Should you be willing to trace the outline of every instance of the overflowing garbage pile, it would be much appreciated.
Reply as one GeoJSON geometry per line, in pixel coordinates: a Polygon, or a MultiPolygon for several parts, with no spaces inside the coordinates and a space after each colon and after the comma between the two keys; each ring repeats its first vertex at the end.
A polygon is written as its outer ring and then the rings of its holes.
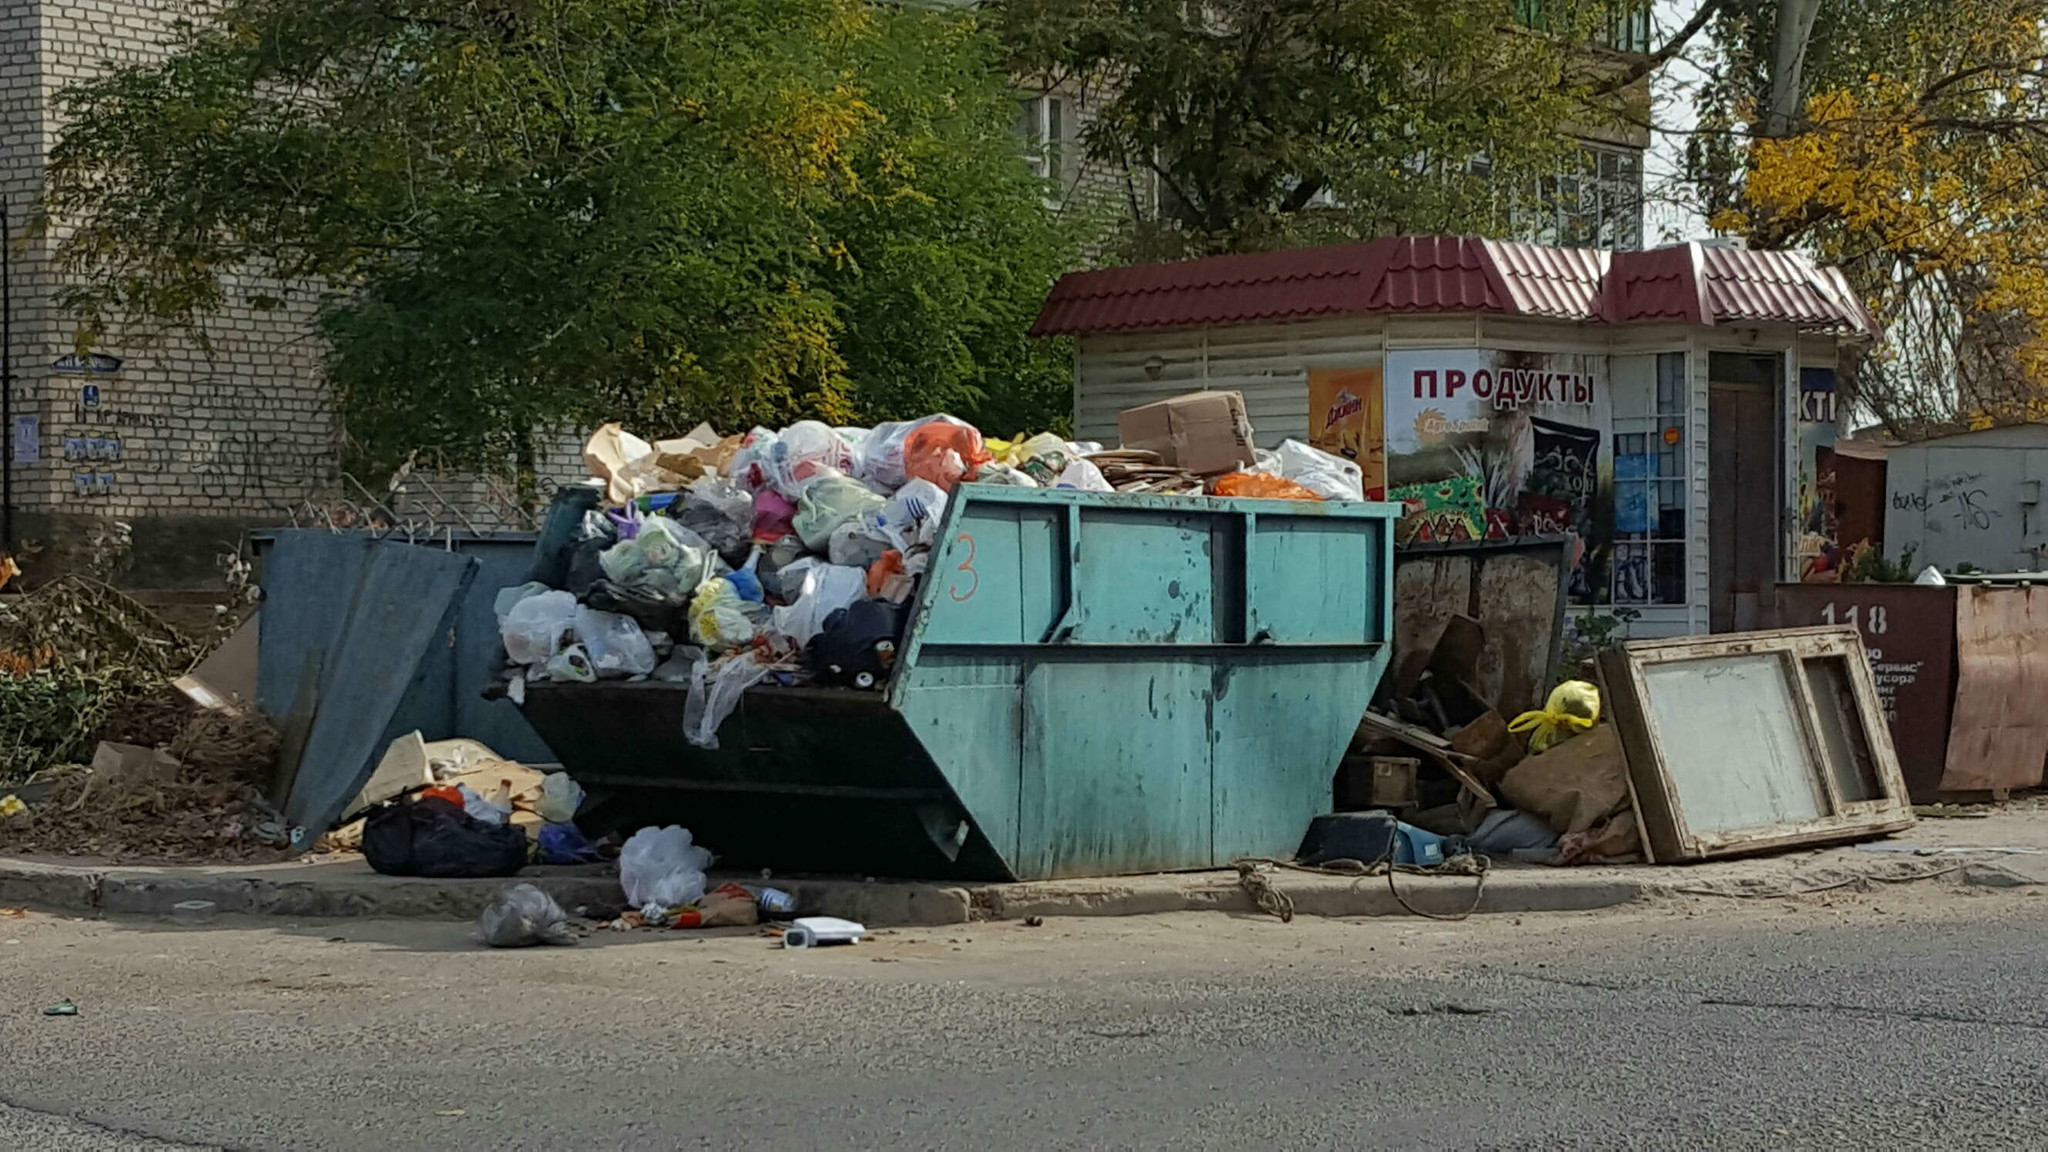
{"type": "Polygon", "coordinates": [[[1427,676],[1417,690],[1368,713],[1337,773],[1335,806],[1341,811],[1377,810],[1384,814],[1401,863],[1430,862],[1472,851],[1492,858],[1544,864],[1623,863],[1641,860],[1641,836],[1630,800],[1627,763],[1612,723],[1602,723],[1600,693],[1593,684],[1573,679],[1557,685],[1541,708],[1507,718],[1470,690],[1458,677],[1427,676]]]}
{"type": "Polygon", "coordinates": [[[373,870],[390,875],[441,877],[511,876],[530,863],[561,865],[592,863],[602,858],[599,848],[586,839],[573,820],[585,797],[584,790],[563,772],[546,772],[506,759],[478,741],[461,739],[427,742],[416,731],[393,741],[357,797],[345,809],[346,822],[327,836],[328,848],[360,848],[373,870]]]}
{"type": "Polygon", "coordinates": [[[834,684],[869,689],[885,685],[948,498],[963,483],[1146,494],[1181,493],[1310,500],[1363,498],[1358,466],[1293,440],[1271,453],[1253,449],[1241,399],[1235,393],[1200,393],[1126,412],[1123,446],[1111,450],[1045,433],[1002,441],[946,414],[862,428],[834,428],[816,421],[722,437],[705,425],[682,437],[649,442],[608,424],[586,444],[585,459],[601,497],[578,523],[558,578],[505,589],[495,602],[515,700],[528,682],[651,679],[689,685],[685,735],[698,747],[717,748],[717,730],[747,689],[761,682],[834,684]]]}

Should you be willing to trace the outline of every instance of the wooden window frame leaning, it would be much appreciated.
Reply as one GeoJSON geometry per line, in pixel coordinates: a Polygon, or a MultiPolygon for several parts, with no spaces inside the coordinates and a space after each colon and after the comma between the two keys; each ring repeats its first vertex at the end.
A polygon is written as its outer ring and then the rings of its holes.
{"type": "Polygon", "coordinates": [[[1853,627],[1829,626],[1625,643],[1620,649],[1600,654],[1598,668],[1605,706],[1617,730],[1627,762],[1631,796],[1648,862],[1679,862],[1878,836],[1913,826],[1914,815],[1860,634],[1853,627]],[[1644,668],[1660,664],[1775,654],[1791,688],[1809,769],[1818,775],[1829,813],[1816,819],[1781,821],[1748,828],[1696,832],[1689,828],[1647,705],[1649,694],[1644,668]],[[1830,752],[1821,732],[1819,708],[1801,666],[1804,659],[1843,658],[1855,704],[1854,715],[1843,718],[1859,724],[1871,757],[1879,796],[1873,800],[1844,802],[1829,763],[1830,752]]]}

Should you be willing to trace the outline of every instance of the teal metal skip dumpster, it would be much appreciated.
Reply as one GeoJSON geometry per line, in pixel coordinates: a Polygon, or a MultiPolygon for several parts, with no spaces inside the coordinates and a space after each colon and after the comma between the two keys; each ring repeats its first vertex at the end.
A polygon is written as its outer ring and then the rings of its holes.
{"type": "Polygon", "coordinates": [[[523,706],[527,718],[592,797],[590,823],[626,827],[680,821],[730,866],[960,879],[1032,879],[1212,867],[1245,855],[1290,856],[1312,816],[1330,809],[1332,775],[1390,656],[1393,504],[1105,494],[966,484],[950,500],[886,690],[765,685],[751,689],[719,731],[720,749],[700,750],[683,739],[684,686],[662,683],[530,684],[523,706]]]}

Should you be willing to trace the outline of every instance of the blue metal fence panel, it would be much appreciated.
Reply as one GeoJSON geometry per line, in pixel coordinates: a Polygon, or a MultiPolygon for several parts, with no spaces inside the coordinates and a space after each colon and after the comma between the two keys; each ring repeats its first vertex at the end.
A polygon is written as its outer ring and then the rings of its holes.
{"type": "MultiPolygon", "coordinates": [[[[480,741],[507,758],[527,763],[548,763],[555,757],[514,705],[505,700],[484,700],[481,693],[500,675],[502,651],[493,603],[499,589],[525,582],[534,560],[535,533],[450,535],[417,545],[475,558],[479,569],[457,608],[454,648],[437,647],[421,670],[416,688],[402,704],[403,718],[430,740],[460,736],[480,741]]],[[[259,619],[259,706],[274,719],[288,716],[308,667],[315,669],[335,645],[373,533],[281,528],[255,537],[265,607],[259,619]]]]}
{"type": "Polygon", "coordinates": [[[452,648],[457,599],[468,589],[477,566],[473,559],[457,554],[381,540],[370,545],[337,643],[323,662],[318,700],[293,782],[283,807],[287,823],[307,829],[308,840],[327,829],[361,788],[390,741],[414,727],[417,716],[433,711],[430,706],[408,706],[408,698],[418,699],[438,665],[428,655],[437,647],[452,648]]]}

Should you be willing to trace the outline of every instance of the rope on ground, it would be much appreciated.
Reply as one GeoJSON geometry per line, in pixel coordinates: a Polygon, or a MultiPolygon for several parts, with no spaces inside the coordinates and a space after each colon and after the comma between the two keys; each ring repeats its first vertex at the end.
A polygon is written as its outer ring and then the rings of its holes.
{"type": "Polygon", "coordinates": [[[1369,863],[1350,859],[1332,861],[1318,866],[1268,858],[1243,858],[1233,861],[1241,884],[1261,910],[1290,923],[1295,913],[1292,898],[1272,885],[1268,872],[1281,869],[1333,876],[1361,878],[1384,874],[1393,897],[1408,913],[1433,920],[1455,922],[1469,918],[1481,904],[1491,860],[1482,854],[1450,856],[1441,866],[1430,867],[1393,863],[1389,857],[1369,863]],[[1399,889],[1395,879],[1397,873],[1416,875],[1469,875],[1477,878],[1470,903],[1463,911],[1453,914],[1442,914],[1415,907],[1399,889]]]}
{"type": "Polygon", "coordinates": [[[1253,899],[1257,907],[1262,911],[1275,916],[1284,923],[1290,923],[1294,916],[1294,907],[1291,897],[1273,887],[1262,866],[1270,861],[1242,859],[1233,863],[1239,874],[1239,883],[1253,899]]]}
{"type": "Polygon", "coordinates": [[[1782,898],[1817,894],[1862,884],[1868,881],[1895,884],[1913,883],[1934,879],[1960,871],[1967,865],[1956,864],[1951,866],[1897,875],[1857,874],[1829,883],[1800,888],[1781,888],[1759,887],[1750,890],[1703,888],[1675,888],[1667,890],[1675,894],[1745,899],[1756,898],[1782,898]]]}

